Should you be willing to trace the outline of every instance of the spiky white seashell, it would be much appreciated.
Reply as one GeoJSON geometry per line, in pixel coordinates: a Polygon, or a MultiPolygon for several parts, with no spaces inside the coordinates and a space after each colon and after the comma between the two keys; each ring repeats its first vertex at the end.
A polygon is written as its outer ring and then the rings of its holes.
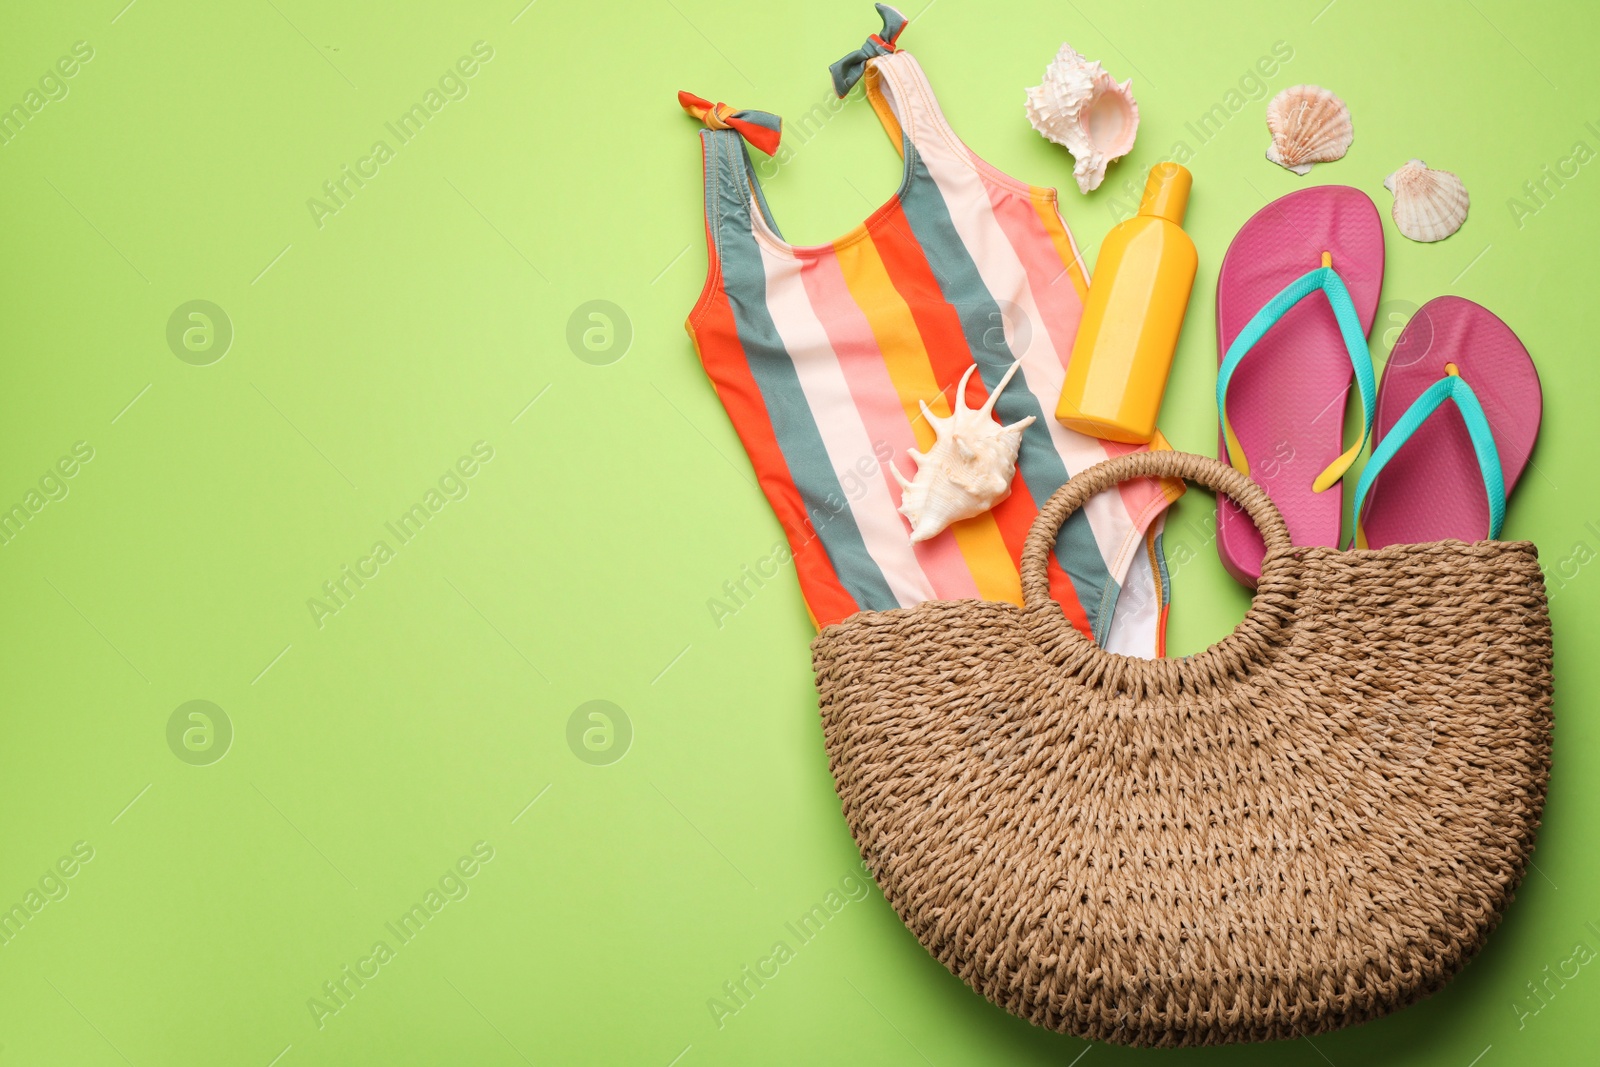
{"type": "Polygon", "coordinates": [[[1353,127],[1349,111],[1344,102],[1329,90],[1316,85],[1296,85],[1283,90],[1268,103],[1266,121],[1273,140],[1266,153],[1267,159],[1297,174],[1305,175],[1315,163],[1336,161],[1345,155],[1353,141],[1353,127]]]}
{"type": "Polygon", "coordinates": [[[1032,126],[1049,141],[1065,146],[1075,159],[1074,176],[1081,191],[1087,193],[1101,185],[1108,164],[1132,150],[1139,121],[1139,111],[1131,91],[1131,78],[1119,84],[1095,61],[1091,62],[1064,43],[1044,73],[1042,84],[1027,89],[1026,112],[1032,126]]]}
{"type": "Polygon", "coordinates": [[[968,368],[958,384],[952,415],[944,418],[934,415],[923,401],[921,411],[936,433],[935,442],[927,453],[908,450],[917,467],[915,478],[907,479],[895,465],[889,468],[903,491],[899,510],[911,523],[910,541],[919,542],[934,537],[954,522],[985,513],[1009,494],[1023,430],[1035,421],[1031,415],[1004,427],[991,416],[997,399],[1021,365],[1014,362],[980,409],[970,409],[965,402],[966,385],[977,365],[968,368]]]}
{"type": "Polygon", "coordinates": [[[1442,240],[1457,231],[1465,221],[1469,208],[1469,196],[1461,180],[1452,172],[1429,169],[1422,160],[1414,159],[1385,179],[1384,185],[1393,195],[1392,216],[1400,232],[1409,239],[1420,242],[1432,242],[1442,240]]]}

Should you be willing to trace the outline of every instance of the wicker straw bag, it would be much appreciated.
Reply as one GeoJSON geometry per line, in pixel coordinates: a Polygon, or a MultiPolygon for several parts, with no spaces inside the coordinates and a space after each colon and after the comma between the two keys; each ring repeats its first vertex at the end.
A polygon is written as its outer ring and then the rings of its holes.
{"type": "Polygon", "coordinates": [[[1112,459],[1074,477],[1040,511],[1023,551],[1024,606],[964,599],[856,615],[822,631],[812,646],[828,754],[848,825],[888,899],[920,942],[951,971],[1001,1008],[1050,1029],[1128,1045],[1180,1046],[1268,1040],[1314,1034],[1389,1013],[1437,990],[1467,962],[1499,920],[1528,864],[1547,787],[1552,719],[1551,630],[1533,544],[1444,542],[1359,551],[1292,547],[1282,517],[1257,485],[1211,458],[1149,451],[1112,459]],[[1067,514],[1120,480],[1147,475],[1183,477],[1230,495],[1262,530],[1267,551],[1255,599],[1238,629],[1204,652],[1180,659],[1138,660],[1103,651],[1073,629],[1048,594],[1046,550],[1067,514]]]}

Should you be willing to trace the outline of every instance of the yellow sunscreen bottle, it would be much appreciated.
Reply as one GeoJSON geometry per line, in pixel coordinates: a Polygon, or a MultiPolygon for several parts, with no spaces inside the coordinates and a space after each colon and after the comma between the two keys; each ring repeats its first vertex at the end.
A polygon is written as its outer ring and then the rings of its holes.
{"type": "Polygon", "coordinates": [[[1102,243],[1056,413],[1057,420],[1069,428],[1098,438],[1127,443],[1145,443],[1151,441],[1197,266],[1196,247],[1181,227],[1193,178],[1183,166],[1168,161],[1152,167],[1138,214],[1113,228],[1102,243]]]}

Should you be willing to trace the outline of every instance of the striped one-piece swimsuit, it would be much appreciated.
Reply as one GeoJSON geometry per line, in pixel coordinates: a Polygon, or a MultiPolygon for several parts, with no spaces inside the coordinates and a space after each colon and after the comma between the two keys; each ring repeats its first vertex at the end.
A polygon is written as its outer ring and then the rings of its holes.
{"type": "MultiPolygon", "coordinates": [[[[935,599],[977,598],[1022,603],[1018,563],[1029,526],[1042,503],[1077,470],[1139,447],[1103,442],[1067,429],[1052,418],[1087,292],[1088,275],[1057,207],[1055,191],[1013,180],[978,158],[950,129],[916,60],[893,43],[905,21],[881,4],[886,30],[834,67],[841,97],[863,75],[869,100],[904,159],[903,181],[895,195],[856,229],[829,244],[797,247],[784,241],[766,206],[745,143],[775,152],[780,123],[772,116],[679,96],[710,128],[702,131],[709,266],[705,287],[685,325],[786,535],[812,621],[823,627],[861,610],[885,610],[935,599]],[[914,545],[890,465],[915,473],[908,449],[928,450],[935,436],[918,404],[947,417],[962,373],[976,364],[966,403],[979,407],[1016,359],[1022,370],[1000,395],[993,415],[1004,425],[1034,415],[1023,436],[1011,493],[991,510],[914,545]]],[[[1159,532],[1164,511],[1183,487],[1144,479],[1101,494],[1064,524],[1050,562],[1051,592],[1075,626],[1111,650],[1142,656],[1161,655],[1168,593],[1159,532]]]]}

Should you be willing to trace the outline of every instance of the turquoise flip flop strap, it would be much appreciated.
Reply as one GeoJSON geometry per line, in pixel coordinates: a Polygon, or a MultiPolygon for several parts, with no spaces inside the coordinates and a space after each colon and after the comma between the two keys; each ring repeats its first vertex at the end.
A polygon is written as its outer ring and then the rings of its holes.
{"type": "Polygon", "coordinates": [[[1453,364],[1447,364],[1447,376],[1432,385],[1417,398],[1374,450],[1358,482],[1354,508],[1357,548],[1367,548],[1362,521],[1362,510],[1368,492],[1385,466],[1425,421],[1447,399],[1452,400],[1460,411],[1469,434],[1487,493],[1490,512],[1489,540],[1499,539],[1504,518],[1506,494],[1498,450],[1486,416],[1473,390],[1461,377],[1453,364]]]}
{"type": "Polygon", "coordinates": [[[1375,385],[1373,368],[1364,333],[1347,287],[1331,265],[1331,257],[1325,251],[1322,266],[1293,281],[1262,307],[1230,345],[1219,369],[1216,390],[1217,403],[1229,461],[1241,474],[1250,475],[1249,464],[1227,414],[1226,394],[1235,370],[1254,345],[1293,307],[1315,291],[1324,292],[1332,308],[1354,370],[1362,402],[1362,436],[1314,479],[1313,491],[1321,493],[1340,479],[1363,449],[1370,434],[1375,412],[1375,385]]]}

